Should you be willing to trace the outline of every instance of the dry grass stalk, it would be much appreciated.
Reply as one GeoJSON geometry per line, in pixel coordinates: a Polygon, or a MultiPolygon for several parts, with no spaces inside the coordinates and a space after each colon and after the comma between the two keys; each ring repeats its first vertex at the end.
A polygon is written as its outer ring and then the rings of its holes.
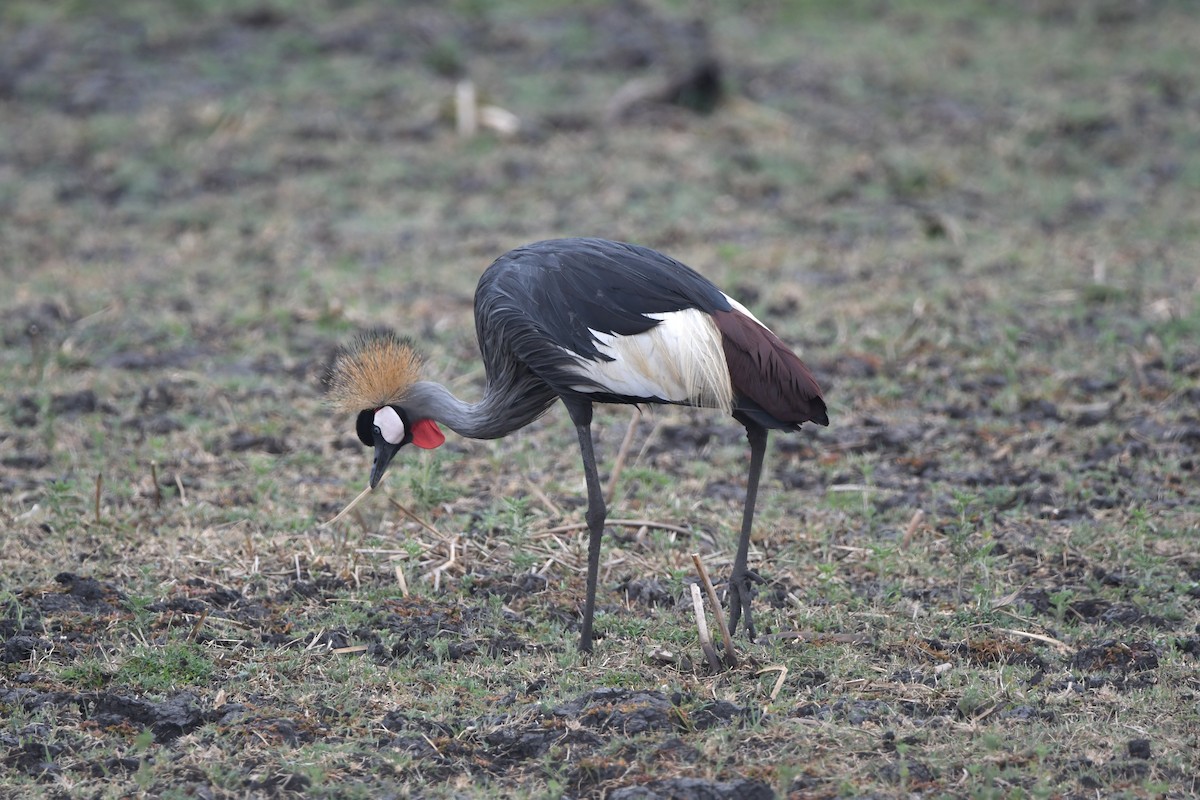
{"type": "Polygon", "coordinates": [[[634,405],[628,426],[614,462],[608,484],[605,490],[605,503],[611,506],[613,503],[619,479],[624,467],[640,417],[640,410],[634,405]]]}
{"type": "Polygon", "coordinates": [[[731,636],[722,614],[721,606],[703,563],[698,553],[692,553],[691,557],[701,581],[712,605],[719,629],[722,635],[726,656],[725,661],[730,668],[735,668],[738,664],[738,658],[732,642],[731,636]]]}
{"type": "Polygon", "coordinates": [[[813,643],[852,644],[872,645],[873,641],[871,637],[863,634],[831,633],[820,633],[809,630],[804,631],[794,630],[761,636],[759,641],[801,641],[813,643]]]}
{"type": "Polygon", "coordinates": [[[784,665],[779,665],[762,668],[756,674],[760,676],[768,672],[777,671],[779,675],[769,696],[770,701],[774,702],[779,694],[781,690],[788,673],[788,668],[784,665]]]}
{"type": "Polygon", "coordinates": [[[402,563],[397,563],[395,566],[395,575],[403,598],[409,598],[409,591],[402,563]]]}
{"type": "Polygon", "coordinates": [[[209,616],[209,610],[205,609],[200,615],[192,627],[187,637],[186,636],[188,642],[195,642],[201,629],[209,616]]]}
{"type": "Polygon", "coordinates": [[[345,506],[337,515],[318,527],[325,528],[331,526],[347,516],[366,496],[372,492],[372,487],[367,486],[362,492],[345,506]]]}
{"type": "Polygon", "coordinates": [[[531,480],[527,478],[526,481],[528,487],[531,492],[546,508],[549,512],[557,518],[561,518],[564,516],[562,511],[544,491],[531,480]]]}
{"type": "MultiPolygon", "coordinates": [[[[661,529],[692,536],[693,531],[684,527],[652,520],[636,519],[609,519],[604,522],[606,526],[628,527],[639,528],[644,527],[661,529]]],[[[578,522],[574,523],[568,523],[535,533],[534,536],[544,536],[573,531],[587,528],[587,522],[578,522]]]]}
{"type": "Polygon", "coordinates": [[[387,501],[410,519],[443,540],[447,538],[436,528],[428,523],[404,506],[393,499],[389,497],[387,501]]]}
{"type": "Polygon", "coordinates": [[[1050,645],[1062,652],[1069,653],[1073,650],[1065,643],[1055,638],[1040,634],[1015,629],[997,628],[997,631],[1020,637],[1042,642],[1050,645]]]}
{"type": "Polygon", "coordinates": [[[455,119],[457,134],[464,138],[471,138],[476,134],[478,127],[478,116],[477,93],[474,83],[468,79],[458,81],[455,87],[454,98],[455,119]]]}
{"type": "Polygon", "coordinates": [[[458,555],[459,537],[454,537],[449,544],[449,558],[444,562],[426,573],[423,577],[427,580],[432,576],[434,585],[435,592],[440,590],[440,582],[442,573],[456,566],[458,561],[458,555]]]}
{"type": "Polygon", "coordinates": [[[163,498],[160,485],[159,484],[156,461],[151,461],[150,465],[155,509],[161,508],[163,498]]]}
{"type": "Polygon", "coordinates": [[[691,592],[694,612],[696,619],[699,639],[702,650],[713,672],[721,672],[721,662],[712,643],[704,612],[703,601],[698,584],[691,584],[691,592]]]}
{"type": "Polygon", "coordinates": [[[918,509],[913,514],[907,526],[903,540],[905,549],[909,548],[916,534],[924,522],[925,514],[922,509],[918,509]]]}

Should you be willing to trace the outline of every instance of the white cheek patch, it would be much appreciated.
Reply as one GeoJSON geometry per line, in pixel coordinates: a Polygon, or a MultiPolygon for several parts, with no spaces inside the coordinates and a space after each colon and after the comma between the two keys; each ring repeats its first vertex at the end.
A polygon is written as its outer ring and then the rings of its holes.
{"type": "Polygon", "coordinates": [[[399,445],[405,437],[405,426],[395,409],[388,405],[376,411],[374,418],[374,425],[378,427],[385,441],[394,445],[399,445]]]}

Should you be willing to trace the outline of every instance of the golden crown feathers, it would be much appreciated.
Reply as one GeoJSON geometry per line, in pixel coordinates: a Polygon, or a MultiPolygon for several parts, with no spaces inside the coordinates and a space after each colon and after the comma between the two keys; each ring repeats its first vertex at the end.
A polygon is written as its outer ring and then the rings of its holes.
{"type": "Polygon", "coordinates": [[[363,410],[401,403],[411,385],[418,380],[423,362],[410,341],[388,330],[372,330],[360,335],[351,343],[338,351],[326,379],[329,401],[336,410],[346,413],[357,413],[363,410]]]}

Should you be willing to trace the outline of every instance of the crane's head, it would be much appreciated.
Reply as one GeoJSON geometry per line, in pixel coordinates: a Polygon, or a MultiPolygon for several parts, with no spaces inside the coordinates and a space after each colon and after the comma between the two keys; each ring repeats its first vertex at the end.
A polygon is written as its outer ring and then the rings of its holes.
{"type": "Polygon", "coordinates": [[[412,419],[403,404],[406,393],[419,376],[422,361],[410,342],[389,331],[372,331],[358,337],[354,342],[339,351],[326,379],[331,403],[342,413],[357,413],[356,432],[363,444],[375,447],[375,456],[370,478],[371,489],[378,484],[391,461],[400,448],[410,443],[423,448],[435,448],[446,439],[433,419],[412,419]]]}
{"type": "Polygon", "coordinates": [[[438,447],[446,440],[434,420],[423,419],[412,422],[404,408],[393,405],[386,405],[376,409],[364,409],[358,413],[356,431],[359,438],[365,445],[374,447],[375,455],[369,482],[372,489],[378,484],[392,459],[402,446],[411,443],[420,448],[431,449],[438,447]]]}

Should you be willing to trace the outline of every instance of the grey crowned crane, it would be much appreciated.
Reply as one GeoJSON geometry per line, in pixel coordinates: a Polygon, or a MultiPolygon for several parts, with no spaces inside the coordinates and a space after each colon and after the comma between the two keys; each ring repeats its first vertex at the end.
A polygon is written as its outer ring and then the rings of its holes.
{"type": "Polygon", "coordinates": [[[768,430],[796,431],[805,422],[829,425],[820,387],[805,364],[746,308],[689,267],[659,252],[641,246],[592,238],[568,238],[533,243],[501,255],[481,276],[474,299],[476,332],[488,380],[482,401],[472,404],[460,400],[441,384],[419,379],[421,363],[410,342],[385,332],[364,335],[337,355],[329,377],[330,398],[342,413],[357,414],[356,435],[375,452],[369,485],[375,487],[398,451],[407,444],[433,449],[444,442],[439,423],[470,439],[500,438],[531,423],[561,398],[576,428],[587,485],[589,538],[586,598],[579,643],[580,650],[591,651],[600,547],[606,512],[590,431],[594,403],[668,403],[719,409],[732,414],[746,429],[750,452],[746,496],[738,547],[729,583],[729,629],[734,633],[741,618],[751,641],[755,636],[751,612],[753,589],[746,562],[768,430]]]}

